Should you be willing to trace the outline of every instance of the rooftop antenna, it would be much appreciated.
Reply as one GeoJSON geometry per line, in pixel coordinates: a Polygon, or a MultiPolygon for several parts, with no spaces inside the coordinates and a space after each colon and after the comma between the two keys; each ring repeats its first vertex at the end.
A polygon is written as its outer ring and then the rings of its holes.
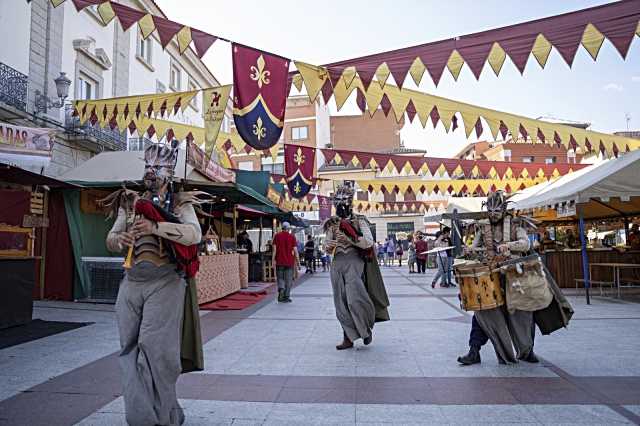
{"type": "Polygon", "coordinates": [[[625,112],[626,129],[628,132],[630,128],[629,126],[631,119],[631,115],[627,112],[626,114],[625,112]]]}

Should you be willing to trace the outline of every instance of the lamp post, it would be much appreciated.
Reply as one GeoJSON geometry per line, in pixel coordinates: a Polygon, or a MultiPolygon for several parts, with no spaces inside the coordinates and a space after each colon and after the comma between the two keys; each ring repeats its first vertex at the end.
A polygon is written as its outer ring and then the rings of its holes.
{"type": "Polygon", "coordinates": [[[65,100],[68,96],[71,80],[67,77],[65,72],[60,72],[60,75],[54,81],[56,88],[56,93],[59,100],[54,102],[38,90],[35,91],[35,113],[47,112],[48,108],[63,108],[65,100]]]}

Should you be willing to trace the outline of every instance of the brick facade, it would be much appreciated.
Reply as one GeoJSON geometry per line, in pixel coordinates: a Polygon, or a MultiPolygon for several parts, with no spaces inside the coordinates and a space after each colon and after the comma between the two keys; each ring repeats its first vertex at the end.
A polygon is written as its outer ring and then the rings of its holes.
{"type": "Polygon", "coordinates": [[[387,152],[391,150],[400,148],[400,131],[404,123],[402,122],[398,124],[391,113],[387,118],[379,111],[371,119],[368,114],[352,116],[331,116],[331,136],[333,149],[342,149],[381,152],[387,152]]]}

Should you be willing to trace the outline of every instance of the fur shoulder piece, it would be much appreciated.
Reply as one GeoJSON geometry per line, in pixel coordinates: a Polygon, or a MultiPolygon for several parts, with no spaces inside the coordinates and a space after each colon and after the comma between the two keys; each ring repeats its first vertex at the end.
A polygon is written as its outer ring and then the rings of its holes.
{"type": "Polygon", "coordinates": [[[182,192],[178,192],[173,195],[174,208],[180,208],[187,204],[198,205],[198,206],[203,204],[210,203],[214,200],[211,195],[205,192],[201,191],[184,191],[182,192]]]}
{"type": "Polygon", "coordinates": [[[122,188],[112,193],[106,197],[97,201],[98,206],[104,209],[109,219],[116,217],[120,208],[122,208],[127,212],[132,212],[136,202],[140,196],[138,192],[126,188],[122,188]]]}
{"type": "Polygon", "coordinates": [[[359,221],[361,220],[368,224],[369,225],[371,225],[370,221],[368,219],[365,215],[354,214],[353,217],[354,219],[359,221]]]}
{"type": "Polygon", "coordinates": [[[526,216],[516,216],[512,218],[512,223],[516,226],[523,227],[528,231],[532,231],[537,229],[538,221],[530,217],[526,216]]]}
{"type": "Polygon", "coordinates": [[[335,216],[329,217],[331,218],[326,219],[322,226],[325,231],[331,226],[336,225],[340,223],[340,221],[339,217],[335,216]]]}

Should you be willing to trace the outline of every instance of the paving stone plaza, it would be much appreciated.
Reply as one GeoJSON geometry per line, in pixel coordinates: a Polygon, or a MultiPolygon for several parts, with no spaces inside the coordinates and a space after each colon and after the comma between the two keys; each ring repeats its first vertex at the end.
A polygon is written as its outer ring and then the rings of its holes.
{"type": "MultiPolygon", "coordinates": [[[[499,366],[490,344],[483,348],[481,365],[459,367],[455,358],[466,351],[471,316],[459,309],[456,289],[430,289],[431,271],[424,275],[409,274],[406,267],[382,268],[391,303],[392,321],[375,325],[373,345],[365,347],[359,341],[354,350],[338,351],[334,350],[342,335],[334,311],[328,272],[302,278],[292,293],[293,304],[277,304],[273,296],[245,311],[201,312],[206,371],[180,376],[177,392],[187,416],[186,425],[439,424],[609,424],[640,422],[640,304],[596,297],[590,306],[577,293],[569,298],[576,312],[569,328],[547,336],[538,336],[535,347],[542,363],[499,366]]],[[[113,306],[38,301],[33,317],[49,320],[87,322],[94,324],[0,350],[0,425],[126,425],[117,357],[118,337],[113,306]]]]}

